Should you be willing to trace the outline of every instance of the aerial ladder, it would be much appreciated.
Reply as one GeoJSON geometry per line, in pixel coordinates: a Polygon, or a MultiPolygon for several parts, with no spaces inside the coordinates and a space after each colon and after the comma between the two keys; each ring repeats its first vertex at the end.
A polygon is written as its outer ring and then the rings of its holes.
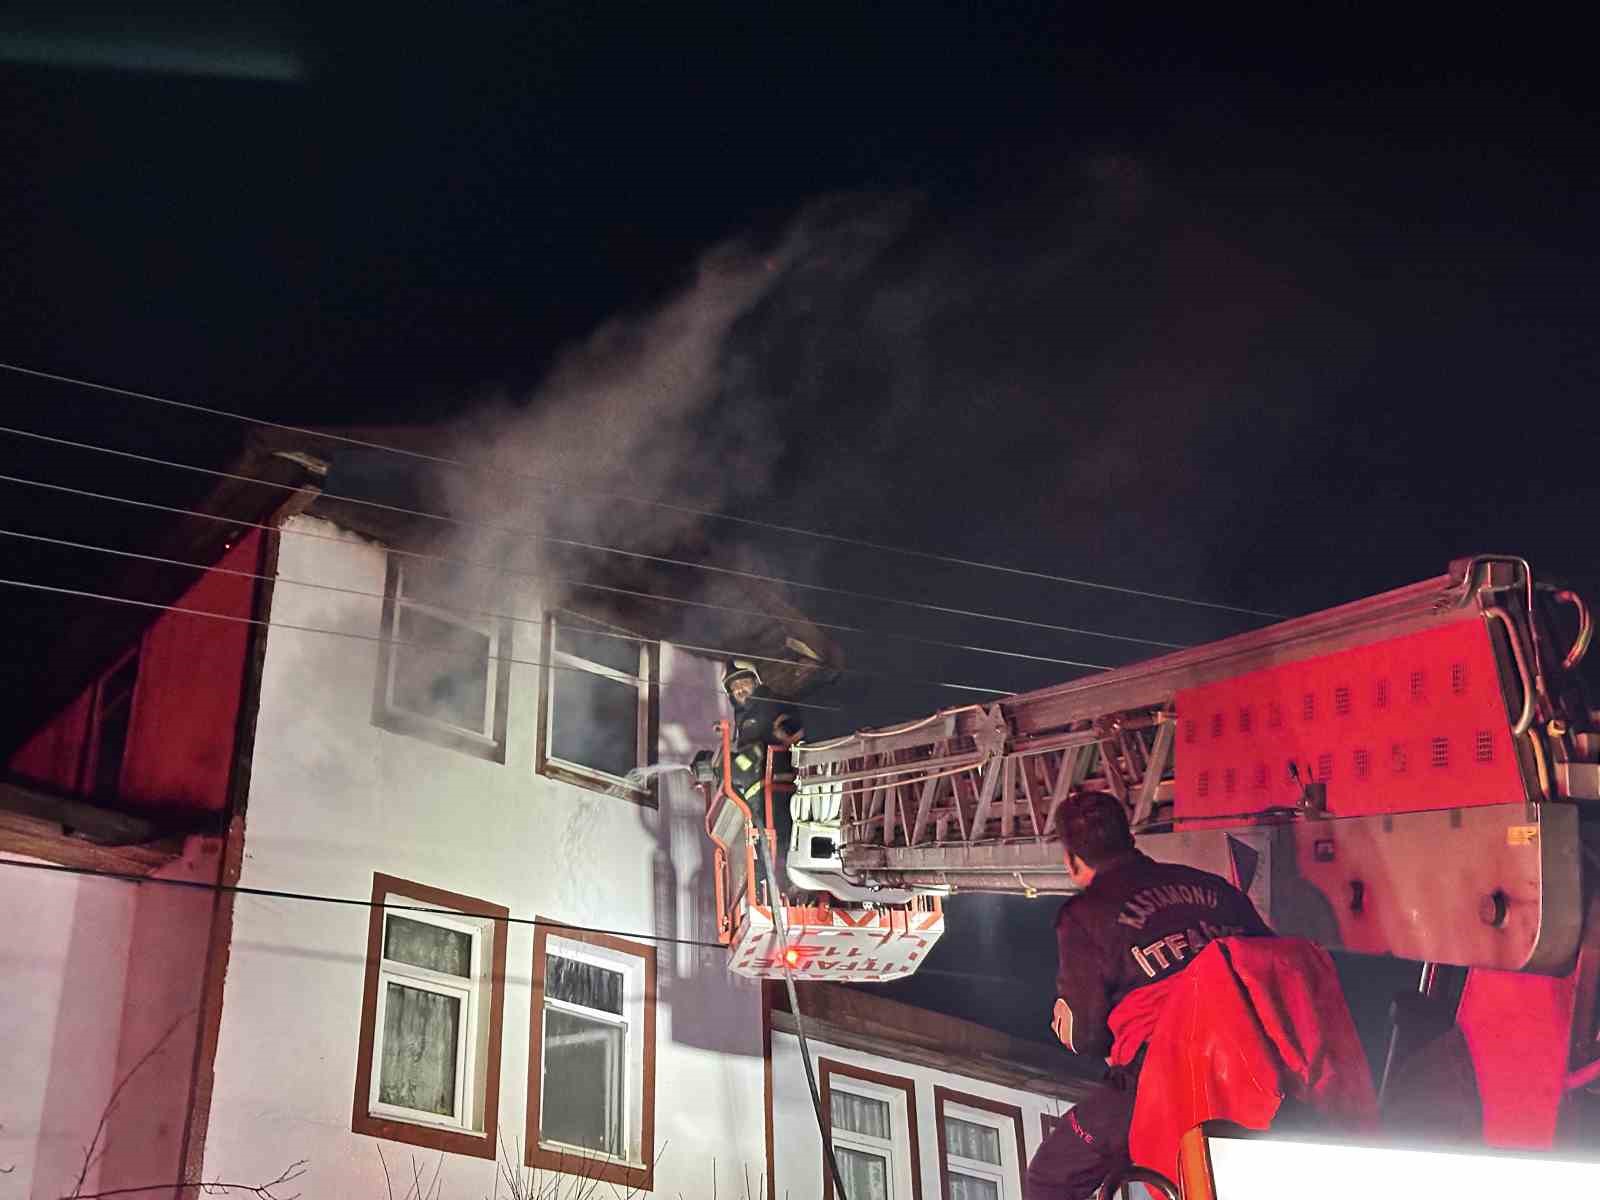
{"type": "Polygon", "coordinates": [[[1471,1046],[1488,1144],[1543,1149],[1565,1134],[1600,1078],[1600,888],[1600,722],[1577,672],[1594,634],[1590,608],[1576,592],[1538,580],[1525,559],[1488,555],[1455,561],[1443,575],[1352,603],[1061,685],[937,712],[899,725],[793,747],[794,781],[768,781],[765,813],[738,812],[730,788],[708,797],[707,828],[718,845],[719,909],[736,972],[866,981],[911,973],[943,930],[942,902],[965,891],[1060,897],[1073,891],[1056,838],[1055,815],[1068,796],[1091,790],[1113,793],[1126,807],[1142,851],[1231,878],[1280,934],[1309,938],[1332,950],[1413,960],[1422,965],[1418,993],[1454,1002],[1452,1018],[1471,1046]],[[785,857],[788,881],[807,898],[791,907],[761,888],[746,848],[771,835],[773,803],[788,804],[794,822],[785,857]],[[774,933],[773,903],[788,920],[785,938],[774,933]]]}

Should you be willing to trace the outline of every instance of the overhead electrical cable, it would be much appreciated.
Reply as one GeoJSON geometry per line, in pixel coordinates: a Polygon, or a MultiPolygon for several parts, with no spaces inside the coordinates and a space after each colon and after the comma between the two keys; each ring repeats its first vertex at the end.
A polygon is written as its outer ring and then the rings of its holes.
{"type": "MultiPolygon", "coordinates": [[[[326,894],[124,873],[84,867],[0,857],[0,865],[65,874],[103,878],[142,885],[148,884],[238,895],[400,911],[439,912],[436,906],[402,904],[365,898],[335,896],[326,894]]],[[[485,915],[485,919],[510,924],[545,927],[613,936],[633,940],[727,950],[721,943],[573,924],[539,917],[485,915]]]]}
{"type": "MultiPolygon", "coordinates": [[[[32,533],[0,527],[0,535],[37,543],[260,581],[319,590],[381,601],[389,598],[385,593],[310,581],[190,561],[32,533]]],[[[584,627],[584,634],[643,644],[663,644],[694,652],[795,666],[805,666],[795,660],[738,649],[703,645],[603,629],[584,627]]],[[[830,668],[819,662],[816,668],[840,674],[876,677],[911,684],[995,695],[1014,694],[1007,689],[907,677],[894,673],[847,667],[830,668]]],[[[430,601],[427,608],[445,612],[535,626],[543,625],[542,618],[525,617],[493,610],[468,608],[430,601]]]]}
{"type": "MultiPolygon", "coordinates": [[[[425,650],[429,655],[468,658],[565,671],[592,674],[587,668],[494,654],[479,654],[473,651],[447,649],[432,643],[402,640],[381,634],[371,634],[243,616],[119,596],[99,592],[0,576],[0,586],[172,612],[269,629],[282,629],[425,650]]],[[[617,676],[637,683],[660,687],[691,688],[720,695],[722,690],[684,682],[675,683],[643,678],[618,671],[617,676]]],[[[837,706],[786,700],[785,704],[793,707],[833,712],[843,711],[837,706]]]]}
{"type": "Polygon", "coordinates": [[[2,362],[0,369],[68,385],[134,398],[174,408],[223,418],[245,424],[313,437],[474,473],[499,475],[534,483],[553,490],[662,509],[686,515],[853,546],[864,549],[1084,588],[1273,620],[1286,619],[1282,614],[1188,597],[959,557],[713,511],[601,489],[578,488],[529,473],[476,463],[321,430],[249,416],[222,409],[2,362]]]}
{"type": "MultiPolygon", "coordinates": [[[[940,640],[800,617],[790,617],[759,610],[609,585],[502,566],[480,561],[390,547],[388,553],[414,559],[461,566],[502,575],[522,577],[571,587],[656,602],[766,619],[775,623],[813,627],[819,629],[949,649],[1092,670],[1112,670],[1109,665],[1019,651],[940,640]]],[[[347,538],[233,518],[228,516],[2,473],[0,481],[177,515],[189,516],[241,528],[251,528],[349,545],[347,538]]]]}
{"type": "MultiPolygon", "coordinates": [[[[788,588],[841,595],[848,598],[1073,635],[1169,649],[1185,649],[1187,645],[942,605],[792,580],[780,577],[579,540],[337,493],[324,492],[329,498],[366,508],[529,540],[743,579],[788,588]]],[[[304,491],[300,486],[202,466],[13,427],[0,424],[0,433],[174,469],[294,493],[304,491]]]]}
{"type": "MultiPolygon", "coordinates": [[[[437,907],[405,904],[311,892],[304,892],[156,876],[24,859],[0,857],[0,865],[24,869],[143,885],[170,886],[217,893],[228,893],[258,898],[329,904],[350,907],[381,907],[398,911],[438,912],[437,907]]],[[[731,949],[719,942],[591,926],[538,917],[508,915],[486,919],[512,924],[607,935],[636,941],[724,950],[731,949]]],[[[916,973],[985,982],[1006,983],[1016,981],[1007,977],[925,967],[919,967],[916,973]]]]}

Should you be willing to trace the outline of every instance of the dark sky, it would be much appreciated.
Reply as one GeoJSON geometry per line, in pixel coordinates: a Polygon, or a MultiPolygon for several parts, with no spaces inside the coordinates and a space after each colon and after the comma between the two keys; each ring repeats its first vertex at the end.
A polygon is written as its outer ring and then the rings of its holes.
{"type": "MultiPolygon", "coordinates": [[[[741,515],[1272,612],[1299,613],[1441,572],[1451,556],[1509,550],[1600,593],[1591,529],[1597,508],[1596,162],[1586,77],[1560,60],[1561,30],[1308,23],[1230,29],[1142,17],[1115,28],[1089,26],[1073,6],[800,8],[484,4],[451,7],[357,6],[309,19],[268,5],[170,7],[153,17],[9,5],[0,34],[0,359],[279,420],[326,425],[418,423],[533,394],[558,351],[617,314],[643,313],[683,286],[702,251],[733,236],[774,244],[806,205],[828,195],[870,230],[866,265],[788,278],[729,339],[729,377],[703,419],[760,447],[760,485],[735,493],[741,515]]],[[[1185,644],[1251,627],[1250,617],[772,538],[725,549],[784,576],[1185,644]]],[[[202,463],[223,460],[237,428],[0,373],[5,423],[202,463]]],[[[1149,647],[809,596],[802,603],[823,618],[1054,657],[1123,664],[1149,647]]],[[[1048,980],[1043,912],[972,899],[954,906],[946,969],[1048,980]]],[[[7,471],[187,503],[206,481],[1,437],[7,471]]],[[[851,660],[887,671],[1019,690],[1064,678],[1061,666],[858,639],[851,660]]],[[[24,707],[31,672],[47,669],[57,604],[7,597],[6,691],[24,707]]],[[[894,720],[960,698],[954,692],[858,683],[839,692],[839,726],[894,720]]],[[[104,506],[64,504],[3,484],[12,527],[107,539],[104,506]]],[[[1037,1034],[1031,1007],[991,1013],[993,987],[929,974],[910,989],[927,1000],[1037,1034]]],[[[58,583],[90,583],[104,564],[6,547],[9,570],[58,583]]]]}

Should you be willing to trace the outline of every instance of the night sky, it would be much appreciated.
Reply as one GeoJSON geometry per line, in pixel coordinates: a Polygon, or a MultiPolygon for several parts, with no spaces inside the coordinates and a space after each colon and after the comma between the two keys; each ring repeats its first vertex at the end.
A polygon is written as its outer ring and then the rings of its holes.
{"type": "MultiPolygon", "coordinates": [[[[403,425],[468,414],[489,400],[528,405],[560,352],[607,320],[647,313],[686,286],[701,254],[730,239],[776,247],[805,211],[859,234],[854,256],[789,273],[729,335],[721,384],[700,417],[753,473],[728,502],[742,516],[1270,613],[1297,614],[1440,573],[1452,556],[1506,550],[1600,595],[1592,532],[1600,493],[1594,281],[1599,243],[1592,105],[1559,56],[1562,31],[1304,24],[1234,30],[1142,18],[1113,29],[1047,6],[793,9],[481,3],[465,7],[346,6],[351,16],[307,19],[267,5],[171,7],[138,20],[36,3],[0,16],[0,360],[292,423],[403,425]]],[[[718,528],[717,556],[789,577],[1156,641],[1190,644],[1255,626],[1261,617],[881,555],[777,534],[753,537],[718,528]]],[[[1050,907],[972,898],[952,904],[949,944],[924,975],[893,992],[1046,1038],[1050,907]]],[[[238,426],[0,372],[5,424],[215,466],[237,445],[238,426]]],[[[1113,666],[1156,648],[804,593],[797,602],[823,620],[1113,666]]],[[[1076,674],[1059,664],[845,637],[852,666],[1019,691],[1076,674]]],[[[188,504],[208,481],[0,435],[5,472],[188,504]]],[[[67,606],[7,592],[3,684],[17,724],[67,606]]],[[[9,528],[133,545],[124,514],[1,483],[9,528]]],[[[813,733],[910,717],[965,693],[856,677],[830,695],[813,733]]],[[[85,587],[109,580],[106,561],[7,543],[5,574],[85,587]]],[[[1363,967],[1372,1006],[1398,976],[1363,967]]]]}

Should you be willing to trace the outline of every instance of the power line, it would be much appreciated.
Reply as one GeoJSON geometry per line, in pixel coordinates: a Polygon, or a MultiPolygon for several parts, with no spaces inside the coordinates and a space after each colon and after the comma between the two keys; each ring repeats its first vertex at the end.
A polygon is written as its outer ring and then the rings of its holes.
{"type": "MultiPolygon", "coordinates": [[[[40,592],[185,614],[270,629],[281,629],[340,637],[401,647],[412,647],[424,650],[430,654],[505,662],[511,664],[591,674],[586,668],[496,654],[479,655],[472,652],[445,649],[425,642],[407,641],[385,636],[261,619],[111,595],[87,590],[0,577],[0,585],[40,592]]],[[[695,687],[699,690],[720,695],[720,689],[705,689],[686,682],[674,684],[618,673],[620,677],[633,682],[658,687],[695,687]]],[[[840,707],[785,700],[785,704],[793,707],[832,712],[842,711],[840,707]]]]}
{"type": "MultiPolygon", "coordinates": [[[[500,566],[485,562],[390,547],[386,550],[391,554],[426,561],[469,567],[505,576],[516,576],[650,601],[760,618],[782,624],[811,626],[819,629],[942,648],[1094,670],[1111,670],[1109,665],[1031,653],[880,631],[858,626],[773,614],[753,609],[636,590],[500,566]]],[[[348,545],[346,538],[227,517],[222,515],[1,473],[0,481],[165,513],[195,517],[235,527],[260,529],[267,532],[287,534],[348,545]]]]}
{"type": "MultiPolygon", "coordinates": [[[[0,865],[58,873],[111,879],[124,882],[178,887],[210,892],[368,908],[376,907],[394,911],[439,912],[436,906],[397,904],[383,901],[305,892],[150,876],[0,857],[0,865]]],[[[721,943],[593,927],[539,918],[509,915],[502,917],[473,913],[496,922],[609,935],[632,940],[727,950],[721,943]]]]}
{"type": "Polygon", "coordinates": [[[1285,615],[1215,602],[953,556],[707,510],[603,490],[574,488],[530,473],[484,465],[339,434],[244,415],[231,411],[0,362],[0,369],[75,386],[140,399],[175,408],[226,418],[237,422],[389,453],[473,473],[500,475],[537,484],[553,490],[652,507],[704,519],[715,520],[888,553],[1107,592],[1282,621],[1285,615]]]}
{"type": "MultiPolygon", "coordinates": [[[[321,583],[178,559],[4,528],[0,526],[0,535],[44,544],[278,584],[315,589],[381,601],[388,598],[385,593],[321,583]]],[[[743,658],[794,666],[794,660],[742,650],[653,638],[611,630],[584,628],[586,634],[642,644],[660,644],[700,653],[743,658]]],[[[837,673],[875,677],[926,686],[996,695],[1013,694],[1005,689],[908,677],[897,674],[857,668],[833,668],[837,673]]],[[[441,611],[534,626],[542,626],[542,620],[493,610],[476,609],[429,602],[425,607],[441,611]]]]}
{"type": "MultiPolygon", "coordinates": [[[[463,518],[352,496],[326,493],[330,499],[400,515],[432,520],[461,528],[476,529],[531,540],[791,588],[846,596],[851,598],[1074,635],[1170,649],[1185,649],[1186,645],[947,606],[793,580],[775,576],[636,551],[463,518]]],[[[304,490],[298,486],[91,443],[0,425],[1,433],[150,464],[295,493],[304,490]]]]}
{"type": "MultiPolygon", "coordinates": [[[[105,879],[139,885],[147,884],[178,887],[194,890],[353,907],[375,907],[402,912],[438,913],[438,907],[401,904],[307,892],[301,892],[109,871],[103,869],[0,857],[0,865],[63,874],[105,879]]],[[[511,924],[608,935],[630,940],[728,951],[722,943],[582,925],[543,918],[508,915],[504,917],[487,916],[483,919],[511,924]]],[[[1014,978],[920,966],[915,973],[998,983],[1016,983],[1014,978]]]]}

